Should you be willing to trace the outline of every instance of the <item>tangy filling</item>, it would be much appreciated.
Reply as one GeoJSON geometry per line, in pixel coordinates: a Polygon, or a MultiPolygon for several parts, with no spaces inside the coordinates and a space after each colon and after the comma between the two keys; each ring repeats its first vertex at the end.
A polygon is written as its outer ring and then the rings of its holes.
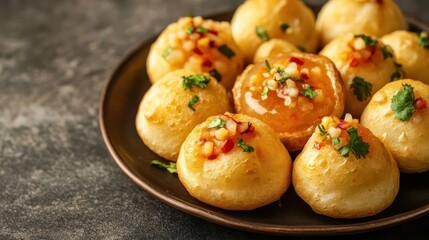
{"type": "Polygon", "coordinates": [[[230,38],[227,36],[228,30],[224,24],[212,21],[213,20],[204,20],[200,17],[187,17],[179,19],[178,23],[179,30],[168,33],[167,38],[168,47],[164,50],[162,55],[164,59],[173,65],[181,66],[184,65],[186,69],[193,69],[209,73],[220,82],[222,77],[219,72],[225,73],[229,69],[225,62],[225,58],[230,59],[235,56],[235,52],[228,47],[224,40],[230,38]]]}
{"type": "Polygon", "coordinates": [[[212,160],[216,159],[221,154],[226,154],[233,150],[235,147],[239,147],[244,152],[253,152],[254,148],[246,143],[247,141],[255,136],[255,127],[249,122],[239,122],[229,115],[220,115],[215,118],[203,129],[203,133],[197,143],[201,148],[200,156],[212,160]]]}
{"type": "Polygon", "coordinates": [[[335,117],[325,117],[322,119],[322,123],[318,125],[316,132],[315,144],[312,146],[318,150],[325,146],[332,146],[344,157],[349,157],[350,152],[358,158],[358,159],[362,157],[365,158],[369,151],[369,144],[363,141],[363,140],[358,134],[358,125],[359,123],[357,119],[353,119],[350,114],[346,114],[344,120],[340,120],[335,117]]]}
{"type": "Polygon", "coordinates": [[[279,61],[274,59],[272,62],[266,61],[264,66],[256,65],[253,71],[249,73],[249,81],[243,84],[244,99],[243,112],[259,118],[266,122],[277,131],[286,131],[305,130],[319,121],[323,116],[331,113],[335,104],[334,94],[332,84],[330,77],[334,77],[328,73],[326,66],[308,59],[293,57],[279,61]]]}

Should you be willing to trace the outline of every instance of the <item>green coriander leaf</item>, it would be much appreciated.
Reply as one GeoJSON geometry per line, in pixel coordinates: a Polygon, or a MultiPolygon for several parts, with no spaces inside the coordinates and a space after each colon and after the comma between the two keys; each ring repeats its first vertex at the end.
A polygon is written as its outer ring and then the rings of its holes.
{"type": "Polygon", "coordinates": [[[158,160],[152,160],[150,164],[159,168],[164,169],[170,172],[171,173],[177,173],[176,163],[172,162],[170,162],[167,164],[164,163],[158,160]]]}
{"type": "Polygon", "coordinates": [[[352,83],[350,87],[353,88],[353,92],[359,101],[363,101],[367,99],[367,98],[371,96],[372,86],[372,84],[368,82],[367,83],[364,79],[357,76],[353,78],[352,83]]]}
{"type": "Polygon", "coordinates": [[[358,132],[356,128],[351,127],[351,128],[346,129],[350,137],[350,140],[348,144],[342,147],[338,150],[340,154],[344,157],[348,157],[350,152],[352,152],[356,157],[358,159],[361,157],[366,158],[364,157],[368,154],[370,145],[368,143],[364,142],[362,138],[358,136],[358,132]]]}
{"type": "Polygon", "coordinates": [[[209,71],[209,74],[219,82],[222,80],[222,75],[215,69],[213,69],[209,71]]]}
{"type": "Polygon", "coordinates": [[[336,138],[332,138],[332,144],[335,145],[339,144],[341,142],[339,138],[337,136],[336,138]]]}
{"type": "Polygon", "coordinates": [[[426,32],[422,32],[418,34],[419,42],[419,46],[423,48],[428,49],[429,47],[429,38],[427,33],[426,32]]]}
{"type": "Polygon", "coordinates": [[[194,96],[193,96],[191,100],[188,102],[188,106],[191,110],[195,111],[194,104],[195,104],[199,101],[199,97],[196,95],[194,96]]]}
{"type": "Polygon", "coordinates": [[[281,22],[280,27],[282,31],[282,32],[286,32],[286,31],[290,26],[290,25],[286,23],[282,23],[281,22]]]}
{"type": "Polygon", "coordinates": [[[300,51],[305,53],[306,52],[307,52],[306,48],[305,48],[302,46],[297,46],[297,47],[300,51]]]}
{"type": "Polygon", "coordinates": [[[192,25],[190,26],[186,29],[186,33],[187,35],[191,35],[195,30],[195,29],[192,25]]]}
{"type": "Polygon", "coordinates": [[[389,81],[392,81],[400,79],[405,77],[405,73],[402,68],[402,65],[395,62],[394,63],[395,71],[391,76],[391,80],[389,81]]]}
{"type": "Polygon", "coordinates": [[[255,30],[258,37],[263,41],[268,41],[270,39],[267,32],[265,28],[261,26],[257,26],[255,30]]]}
{"type": "Polygon", "coordinates": [[[208,29],[201,26],[198,26],[196,30],[197,33],[207,33],[208,31],[208,29]]]}
{"type": "Polygon", "coordinates": [[[200,74],[195,74],[197,75],[183,76],[182,79],[182,84],[183,90],[189,89],[192,91],[193,86],[195,86],[202,89],[205,88],[210,81],[210,77],[200,74]]]}
{"type": "Polygon", "coordinates": [[[218,46],[218,51],[228,58],[229,59],[230,59],[235,56],[235,52],[229,48],[228,47],[228,46],[224,44],[225,45],[223,45],[219,47],[218,46]]]}
{"type": "Polygon", "coordinates": [[[262,93],[261,91],[261,96],[268,96],[268,94],[269,88],[266,86],[264,86],[262,93]]]}
{"type": "Polygon", "coordinates": [[[399,72],[396,72],[392,73],[391,77],[391,81],[393,81],[401,79],[401,73],[399,72]]]}
{"type": "Polygon", "coordinates": [[[384,59],[391,58],[393,57],[392,53],[388,50],[387,46],[382,46],[380,49],[383,55],[384,59]]]}
{"type": "Polygon", "coordinates": [[[310,87],[308,88],[307,88],[303,90],[300,91],[300,95],[301,94],[306,97],[312,99],[316,97],[318,95],[317,92],[316,92],[310,87]]]}
{"type": "Polygon", "coordinates": [[[411,85],[407,84],[402,84],[403,88],[396,93],[392,98],[391,103],[391,109],[394,113],[394,114],[398,119],[402,121],[406,121],[410,120],[412,116],[415,111],[414,102],[414,97],[413,88],[411,85]]]}
{"type": "Polygon", "coordinates": [[[253,152],[254,150],[254,148],[252,146],[248,145],[244,142],[242,138],[238,138],[237,141],[237,146],[238,146],[243,149],[243,152],[253,152]]]}
{"type": "Polygon", "coordinates": [[[162,55],[162,56],[164,59],[168,57],[171,53],[173,50],[173,48],[171,47],[167,47],[164,51],[162,55]]]}
{"type": "Polygon", "coordinates": [[[268,60],[266,58],[265,63],[265,65],[268,73],[269,72],[271,71],[271,67],[268,60]]]}
{"type": "Polygon", "coordinates": [[[217,129],[221,128],[225,126],[225,121],[218,117],[214,118],[206,127],[207,128],[217,128],[217,129]]]}
{"type": "Polygon", "coordinates": [[[319,124],[318,127],[320,134],[320,136],[324,136],[326,134],[326,130],[324,125],[323,124],[319,124]]]}
{"type": "Polygon", "coordinates": [[[378,44],[378,40],[377,39],[373,39],[370,37],[366,35],[361,34],[359,35],[355,35],[355,38],[359,38],[359,37],[363,39],[367,47],[368,46],[376,46],[378,44]]]}

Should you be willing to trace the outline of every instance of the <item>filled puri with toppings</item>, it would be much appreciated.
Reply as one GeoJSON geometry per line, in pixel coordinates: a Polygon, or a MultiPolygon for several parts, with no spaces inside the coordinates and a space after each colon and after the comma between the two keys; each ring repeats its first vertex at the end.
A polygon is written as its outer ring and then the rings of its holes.
{"type": "Polygon", "coordinates": [[[315,27],[315,20],[314,13],[305,4],[298,0],[247,0],[237,8],[231,21],[232,32],[234,39],[241,49],[247,63],[251,62],[256,51],[259,45],[272,39],[282,39],[287,41],[299,48],[303,49],[308,52],[316,52],[318,42],[315,27]]]}
{"type": "Polygon", "coordinates": [[[396,62],[394,52],[389,46],[383,44],[380,40],[375,37],[363,34],[354,34],[350,33],[335,39],[325,46],[320,53],[333,61],[340,74],[346,89],[346,101],[345,112],[351,113],[354,117],[360,117],[363,110],[370,100],[373,94],[387,83],[405,77],[401,65],[396,62]]]}
{"type": "Polygon", "coordinates": [[[387,84],[374,95],[362,114],[361,121],[362,125],[370,129],[383,143],[392,154],[402,172],[410,172],[408,173],[423,172],[429,170],[429,153],[428,149],[429,143],[429,110],[427,104],[429,100],[429,86],[419,81],[404,79],[387,84]]]}
{"type": "Polygon", "coordinates": [[[384,35],[397,30],[406,30],[408,27],[402,12],[393,0],[329,0],[322,8],[317,16],[316,27],[320,40],[321,46],[324,46],[332,40],[340,36],[348,33],[359,34],[366,34],[381,38],[384,35]]]}
{"type": "Polygon", "coordinates": [[[399,190],[399,170],[393,157],[380,141],[366,128],[359,124],[350,114],[346,114],[345,120],[341,120],[335,117],[324,117],[305,146],[303,150],[294,161],[292,179],[295,190],[300,197],[317,213],[336,218],[355,218],[372,216],[380,212],[392,204],[399,190]]]}
{"type": "Polygon", "coordinates": [[[418,33],[406,31],[396,31],[382,37],[381,40],[384,44],[389,45],[393,50],[395,54],[397,62],[402,65],[403,70],[407,78],[421,81],[426,84],[429,84],[429,38],[428,33],[424,32],[418,32],[418,33]]]}
{"type": "Polygon", "coordinates": [[[265,122],[276,131],[289,151],[297,151],[302,149],[323,116],[331,115],[340,117],[343,113],[344,105],[344,91],[340,76],[333,63],[327,58],[319,55],[300,53],[291,53],[268,59],[264,62],[248,66],[244,72],[238,77],[233,89],[234,104],[237,112],[257,118],[265,122]]]}
{"type": "Polygon", "coordinates": [[[231,89],[235,81],[236,76],[241,73],[243,66],[243,58],[240,50],[232,38],[230,26],[229,22],[219,22],[199,17],[183,17],[176,22],[169,25],[160,35],[152,46],[148,54],[147,63],[147,72],[152,83],[157,81],[170,71],[181,69],[189,70],[198,73],[208,73],[223,85],[227,90],[231,89]]]}
{"type": "Polygon", "coordinates": [[[161,79],[153,84],[143,97],[138,110],[136,118],[136,127],[139,135],[145,144],[153,151],[160,156],[171,161],[176,161],[179,151],[181,145],[193,128],[210,116],[223,113],[231,110],[231,104],[225,88],[217,82],[214,78],[207,74],[197,74],[194,72],[186,70],[176,70],[166,75],[161,79]]]}
{"type": "Polygon", "coordinates": [[[290,155],[280,141],[278,135],[267,125],[258,119],[239,114],[227,113],[210,117],[205,121],[195,127],[186,139],[181,148],[179,157],[177,161],[177,168],[179,179],[191,195],[201,201],[217,207],[229,210],[251,210],[268,204],[278,200],[290,185],[292,164],[290,155]]]}

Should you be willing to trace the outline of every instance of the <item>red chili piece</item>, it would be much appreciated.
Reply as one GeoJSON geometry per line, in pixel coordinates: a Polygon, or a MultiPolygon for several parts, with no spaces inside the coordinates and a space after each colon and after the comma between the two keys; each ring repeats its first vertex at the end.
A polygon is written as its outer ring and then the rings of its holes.
{"type": "Polygon", "coordinates": [[[359,60],[355,58],[352,58],[350,61],[350,65],[349,63],[350,67],[355,67],[359,64],[359,60]]]}
{"type": "Polygon", "coordinates": [[[198,48],[196,48],[192,51],[195,53],[199,55],[202,55],[204,53],[198,48]]]}
{"type": "Polygon", "coordinates": [[[293,62],[299,65],[303,65],[304,63],[304,61],[300,59],[295,57],[291,57],[289,61],[292,62],[293,62]]]}
{"type": "Polygon", "coordinates": [[[218,32],[215,30],[208,30],[208,33],[210,33],[214,35],[218,35],[218,32]]]}
{"type": "Polygon", "coordinates": [[[211,60],[207,59],[206,58],[202,64],[205,68],[206,67],[211,68],[213,63],[212,62],[211,60]]]}
{"type": "Polygon", "coordinates": [[[208,160],[213,160],[217,158],[218,156],[219,155],[214,153],[212,154],[209,156],[208,155],[208,160]]]}
{"type": "Polygon", "coordinates": [[[221,150],[223,153],[227,153],[233,149],[235,144],[234,143],[232,140],[228,139],[221,148],[221,150]]]}
{"type": "Polygon", "coordinates": [[[307,80],[309,79],[309,76],[307,74],[303,73],[302,72],[301,77],[302,79],[307,80]]]}
{"type": "Polygon", "coordinates": [[[414,103],[414,107],[418,110],[426,109],[427,108],[427,104],[425,100],[421,97],[420,97],[416,99],[415,99],[414,103]]]}
{"type": "Polygon", "coordinates": [[[352,126],[348,123],[344,121],[342,121],[336,126],[339,127],[341,129],[346,130],[352,126]]]}

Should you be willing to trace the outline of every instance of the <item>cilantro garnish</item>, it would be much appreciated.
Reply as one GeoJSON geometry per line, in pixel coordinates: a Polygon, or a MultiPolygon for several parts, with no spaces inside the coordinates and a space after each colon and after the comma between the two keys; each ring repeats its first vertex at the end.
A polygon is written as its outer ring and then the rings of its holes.
{"type": "Polygon", "coordinates": [[[282,23],[281,22],[280,27],[283,33],[284,32],[290,27],[290,25],[286,23],[282,23]]]}
{"type": "Polygon", "coordinates": [[[370,145],[368,143],[364,142],[360,136],[358,136],[358,132],[356,128],[351,127],[351,128],[346,129],[350,137],[350,140],[348,144],[342,147],[338,150],[340,154],[344,157],[349,157],[349,153],[352,152],[358,159],[361,157],[366,158],[364,157],[368,154],[370,145]]]}
{"type": "Polygon", "coordinates": [[[221,117],[217,117],[213,119],[206,127],[207,128],[217,128],[217,129],[221,128],[225,126],[225,121],[220,118],[221,117]]]}
{"type": "Polygon", "coordinates": [[[192,97],[192,98],[188,103],[188,107],[193,111],[195,111],[194,104],[195,104],[199,101],[199,97],[196,95],[192,97]]]}
{"type": "Polygon", "coordinates": [[[388,50],[387,46],[382,46],[380,49],[383,55],[384,59],[391,58],[393,57],[392,53],[388,50]]]}
{"type": "Polygon", "coordinates": [[[268,94],[269,88],[266,86],[264,86],[262,93],[261,91],[261,96],[268,96],[268,94]]]}
{"type": "Polygon", "coordinates": [[[265,28],[261,26],[257,26],[255,30],[258,37],[263,41],[268,41],[270,39],[267,32],[265,28]]]}
{"type": "Polygon", "coordinates": [[[395,71],[391,76],[391,80],[389,81],[392,81],[403,78],[404,76],[405,78],[405,74],[403,70],[402,69],[402,65],[395,62],[394,61],[395,71]]]}
{"type": "Polygon", "coordinates": [[[392,98],[391,103],[391,109],[394,113],[394,114],[399,120],[403,121],[407,121],[411,119],[412,115],[415,111],[414,102],[414,97],[413,88],[411,85],[407,84],[402,84],[403,88],[396,93],[392,98]]]}
{"type": "Polygon", "coordinates": [[[209,71],[209,74],[213,77],[219,82],[222,80],[222,75],[215,69],[213,69],[209,71]]]}
{"type": "Polygon", "coordinates": [[[319,124],[318,127],[319,131],[321,136],[324,136],[326,134],[326,130],[324,125],[323,124],[319,124]]]}
{"type": "Polygon", "coordinates": [[[189,35],[191,35],[194,31],[195,29],[192,25],[190,26],[186,29],[186,34],[189,35]]]}
{"type": "Polygon", "coordinates": [[[427,49],[429,48],[429,38],[427,33],[426,32],[422,32],[418,34],[419,42],[420,47],[427,49]]]}
{"type": "Polygon", "coordinates": [[[316,97],[318,95],[317,92],[316,92],[310,87],[309,87],[305,89],[300,91],[300,95],[301,94],[306,97],[312,99],[316,97]]]}
{"type": "Polygon", "coordinates": [[[150,164],[159,168],[164,169],[171,173],[177,173],[176,163],[172,162],[170,162],[167,164],[164,163],[158,160],[152,160],[150,164]]]}
{"type": "Polygon", "coordinates": [[[171,47],[167,47],[164,51],[162,55],[162,56],[164,59],[168,57],[171,53],[173,50],[173,48],[171,47]]]}
{"type": "Polygon", "coordinates": [[[355,35],[355,38],[360,38],[358,37],[362,38],[365,43],[366,46],[376,46],[378,44],[378,40],[377,39],[373,39],[370,37],[366,35],[362,34],[358,35],[355,35]]]}
{"type": "Polygon", "coordinates": [[[339,144],[341,142],[340,138],[336,137],[337,138],[332,138],[332,144],[335,145],[339,144]]]}
{"type": "Polygon", "coordinates": [[[230,59],[235,56],[235,52],[229,48],[228,47],[228,46],[224,44],[224,45],[218,47],[218,51],[228,58],[230,59]]]}
{"type": "Polygon", "coordinates": [[[254,148],[252,146],[248,145],[244,142],[242,138],[238,138],[237,141],[237,146],[238,146],[243,149],[243,152],[253,152],[254,150],[254,148]]]}
{"type": "Polygon", "coordinates": [[[201,26],[198,26],[196,30],[197,33],[207,33],[208,31],[208,29],[201,26]]]}
{"type": "Polygon", "coordinates": [[[265,60],[265,65],[268,73],[269,72],[271,71],[271,67],[268,60],[265,60]]]}
{"type": "Polygon", "coordinates": [[[183,76],[182,79],[182,86],[184,90],[189,89],[192,91],[193,86],[195,86],[202,89],[205,88],[210,81],[210,77],[200,74],[195,74],[197,75],[183,76]]]}
{"type": "Polygon", "coordinates": [[[350,87],[354,89],[353,92],[359,101],[363,101],[367,99],[367,98],[371,96],[372,86],[372,84],[368,82],[367,83],[364,79],[357,76],[355,76],[352,81],[352,83],[350,87]]]}
{"type": "Polygon", "coordinates": [[[290,79],[290,80],[304,83],[305,82],[301,79],[298,79],[294,77],[292,77],[285,73],[285,71],[280,69],[281,68],[277,68],[277,74],[278,72],[281,76],[281,79],[280,80],[274,79],[277,83],[281,85],[285,83],[286,81],[286,80],[290,79]]]}

